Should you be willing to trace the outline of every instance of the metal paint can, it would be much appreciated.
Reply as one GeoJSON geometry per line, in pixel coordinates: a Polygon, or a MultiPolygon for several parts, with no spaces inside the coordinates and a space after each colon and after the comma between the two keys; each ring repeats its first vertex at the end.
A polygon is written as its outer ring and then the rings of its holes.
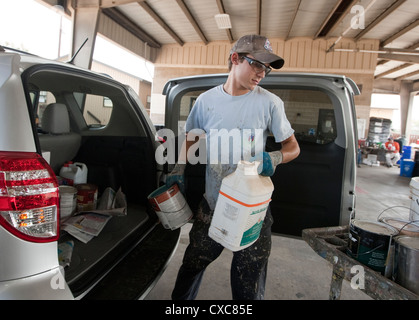
{"type": "Polygon", "coordinates": [[[410,182],[409,186],[410,190],[410,197],[411,201],[410,208],[410,213],[409,218],[411,221],[415,221],[419,226],[419,177],[413,177],[410,182]]]}
{"type": "Polygon", "coordinates": [[[413,221],[402,220],[404,219],[386,217],[379,220],[382,222],[393,227],[398,230],[399,234],[400,235],[404,235],[408,236],[419,237],[419,226],[414,223],[413,224],[413,221]]]}
{"type": "Polygon", "coordinates": [[[78,184],[77,186],[76,184],[77,192],[77,210],[78,212],[95,210],[97,205],[98,189],[97,185],[91,184],[78,184]]]}
{"type": "Polygon", "coordinates": [[[184,197],[180,191],[178,185],[175,184],[169,187],[165,185],[152,192],[148,197],[149,202],[159,218],[164,228],[174,230],[179,228],[188,222],[193,216],[192,212],[184,197]]]}
{"type": "Polygon", "coordinates": [[[419,294],[419,237],[399,236],[395,238],[395,267],[394,278],[395,282],[415,293],[415,294],[419,294]]]}
{"type": "Polygon", "coordinates": [[[347,250],[347,254],[356,260],[374,270],[379,272],[387,277],[391,277],[393,264],[394,242],[394,238],[399,232],[394,228],[383,223],[358,220],[352,220],[350,224],[349,233],[349,238],[347,250]]]}

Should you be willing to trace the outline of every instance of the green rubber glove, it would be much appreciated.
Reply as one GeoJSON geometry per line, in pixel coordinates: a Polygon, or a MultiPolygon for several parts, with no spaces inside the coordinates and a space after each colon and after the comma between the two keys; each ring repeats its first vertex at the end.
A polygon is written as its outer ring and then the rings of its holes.
{"type": "Polygon", "coordinates": [[[258,173],[263,176],[271,176],[274,174],[276,166],[281,163],[282,163],[283,156],[281,151],[274,151],[272,152],[262,152],[256,155],[249,160],[250,162],[259,161],[260,163],[258,167],[258,173]]]}

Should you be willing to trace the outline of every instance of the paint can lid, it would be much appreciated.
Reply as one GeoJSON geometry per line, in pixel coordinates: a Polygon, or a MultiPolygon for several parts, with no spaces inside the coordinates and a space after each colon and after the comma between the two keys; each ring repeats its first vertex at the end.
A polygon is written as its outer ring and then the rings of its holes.
{"type": "Polygon", "coordinates": [[[404,236],[400,236],[395,238],[396,243],[398,243],[402,246],[410,249],[419,250],[419,237],[404,236]]]}
{"type": "Polygon", "coordinates": [[[396,235],[398,232],[396,229],[390,226],[383,223],[378,222],[374,222],[362,220],[352,220],[352,224],[357,227],[366,231],[368,231],[376,234],[392,236],[396,235]]]}

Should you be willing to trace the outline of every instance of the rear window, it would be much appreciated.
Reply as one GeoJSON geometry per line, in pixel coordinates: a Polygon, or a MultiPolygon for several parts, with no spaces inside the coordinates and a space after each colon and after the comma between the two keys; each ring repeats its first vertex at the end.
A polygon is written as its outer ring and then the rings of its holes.
{"type": "Polygon", "coordinates": [[[37,106],[37,109],[35,111],[35,117],[36,125],[38,130],[42,131],[41,123],[43,115],[43,113],[46,107],[49,103],[55,103],[56,101],[54,95],[53,96],[50,92],[44,91],[32,91],[28,94],[30,94],[31,101],[33,106],[37,106]]]}
{"type": "Polygon", "coordinates": [[[146,135],[144,128],[136,111],[137,106],[132,99],[128,99],[129,94],[125,87],[111,79],[98,77],[70,68],[51,66],[35,66],[25,71],[22,76],[30,98],[39,133],[51,133],[42,127],[44,111],[50,104],[57,103],[65,105],[69,114],[70,126],[70,131],[78,133],[91,131],[101,135],[146,135]]]}
{"type": "Polygon", "coordinates": [[[73,94],[78,103],[79,107],[82,111],[84,119],[86,123],[89,127],[101,127],[105,126],[109,123],[111,116],[113,107],[113,103],[112,99],[106,96],[74,92],[73,94]]]}
{"type": "Polygon", "coordinates": [[[319,144],[325,144],[334,141],[337,136],[336,124],[333,104],[328,95],[321,91],[296,89],[273,89],[272,92],[281,98],[284,102],[286,115],[292,126],[295,131],[296,139],[302,141],[307,141],[319,144]]]}
{"type": "MultiPolygon", "coordinates": [[[[326,144],[334,141],[337,137],[336,123],[334,109],[332,102],[327,94],[320,91],[305,89],[271,89],[267,89],[278,96],[283,100],[287,117],[295,131],[296,138],[300,141],[306,141],[318,144],[326,144]]],[[[180,123],[184,123],[194,105],[196,98],[205,90],[185,92],[180,101],[180,110],[179,119],[180,123]]]]}
{"type": "MultiPolygon", "coordinates": [[[[73,94],[82,112],[86,125],[90,127],[105,127],[109,122],[111,117],[113,106],[113,101],[109,97],[97,95],[74,92],[73,94]]],[[[38,95],[31,91],[31,97],[33,105],[37,105],[36,116],[36,122],[38,129],[42,131],[42,119],[45,108],[50,104],[56,102],[55,96],[51,92],[45,91],[40,91],[38,95]]]]}

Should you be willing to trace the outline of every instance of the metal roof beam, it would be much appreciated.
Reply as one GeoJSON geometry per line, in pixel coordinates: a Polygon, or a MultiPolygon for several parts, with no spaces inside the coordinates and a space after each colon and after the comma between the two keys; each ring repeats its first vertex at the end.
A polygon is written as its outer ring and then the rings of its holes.
{"type": "Polygon", "coordinates": [[[396,39],[400,37],[411,30],[419,26],[419,19],[416,19],[416,20],[394,34],[385,40],[380,43],[381,44],[379,45],[383,47],[392,42],[396,39]]]}
{"type": "MultiPolygon", "coordinates": [[[[216,0],[220,15],[221,14],[226,14],[226,12],[224,8],[223,1],[221,0],[216,0]]],[[[233,39],[231,29],[226,29],[227,36],[230,42],[233,42],[233,39]]]]}
{"type": "Polygon", "coordinates": [[[146,1],[142,1],[141,2],[137,2],[160,26],[180,45],[182,46],[184,45],[184,41],[167,25],[164,21],[149,5],[146,1]]]}
{"type": "MultiPolygon", "coordinates": [[[[390,69],[375,76],[374,79],[379,79],[385,76],[396,72],[404,69],[408,67],[414,65],[411,63],[405,63],[395,68],[390,69]]],[[[388,61],[387,59],[386,61],[388,61]]]]}
{"type": "Polygon", "coordinates": [[[398,77],[394,79],[396,81],[405,79],[409,77],[414,76],[419,74],[419,70],[418,70],[411,72],[398,77]]]}
{"type": "Polygon", "coordinates": [[[257,17],[256,15],[257,23],[257,34],[260,35],[261,35],[261,22],[262,6],[262,0],[257,0],[257,17]]]}
{"type": "Polygon", "coordinates": [[[107,8],[102,10],[102,12],[111,19],[138,38],[142,41],[147,43],[151,47],[156,48],[160,48],[161,44],[143,30],[135,23],[117,9],[115,8],[107,8]]]}
{"type": "Polygon", "coordinates": [[[419,64],[419,55],[414,55],[391,53],[379,53],[378,56],[378,58],[383,59],[393,60],[406,62],[409,63],[415,63],[419,64]]]}
{"type": "Polygon", "coordinates": [[[295,20],[300,7],[301,3],[302,0],[298,0],[298,2],[295,8],[292,18],[291,23],[289,25],[286,35],[285,39],[288,39],[295,20]]]}
{"type": "Polygon", "coordinates": [[[339,24],[342,20],[349,12],[354,4],[358,2],[358,0],[339,0],[336,4],[331,11],[315,35],[314,39],[318,37],[325,37],[329,35],[339,24]]]}
{"type": "Polygon", "coordinates": [[[176,0],[176,1],[178,5],[189,21],[201,39],[205,44],[208,44],[208,40],[199,26],[196,20],[186,5],[183,0],[176,0]]]}
{"type": "Polygon", "coordinates": [[[408,0],[397,0],[381,14],[355,37],[355,41],[357,41],[360,39],[375,27],[404,3],[408,0]]]}
{"type": "MultiPolygon", "coordinates": [[[[412,65],[411,63],[406,63],[397,67],[386,71],[379,74],[374,77],[375,79],[379,79],[385,76],[401,70],[406,68],[412,65]]],[[[388,61],[387,59],[386,62],[388,61]]]]}
{"type": "Polygon", "coordinates": [[[121,5],[137,2],[139,0],[101,0],[100,4],[101,8],[108,8],[115,7],[121,5]]]}
{"type": "MultiPolygon", "coordinates": [[[[397,67],[386,71],[375,76],[375,79],[377,79],[389,74],[399,71],[412,65],[414,63],[406,63],[397,67]]],[[[414,50],[418,48],[419,48],[419,42],[416,43],[408,47],[407,50],[414,50]]],[[[377,66],[380,65],[384,64],[390,61],[391,60],[385,59],[381,60],[377,63],[377,66]]],[[[387,48],[382,48],[385,49],[387,48]]]]}

